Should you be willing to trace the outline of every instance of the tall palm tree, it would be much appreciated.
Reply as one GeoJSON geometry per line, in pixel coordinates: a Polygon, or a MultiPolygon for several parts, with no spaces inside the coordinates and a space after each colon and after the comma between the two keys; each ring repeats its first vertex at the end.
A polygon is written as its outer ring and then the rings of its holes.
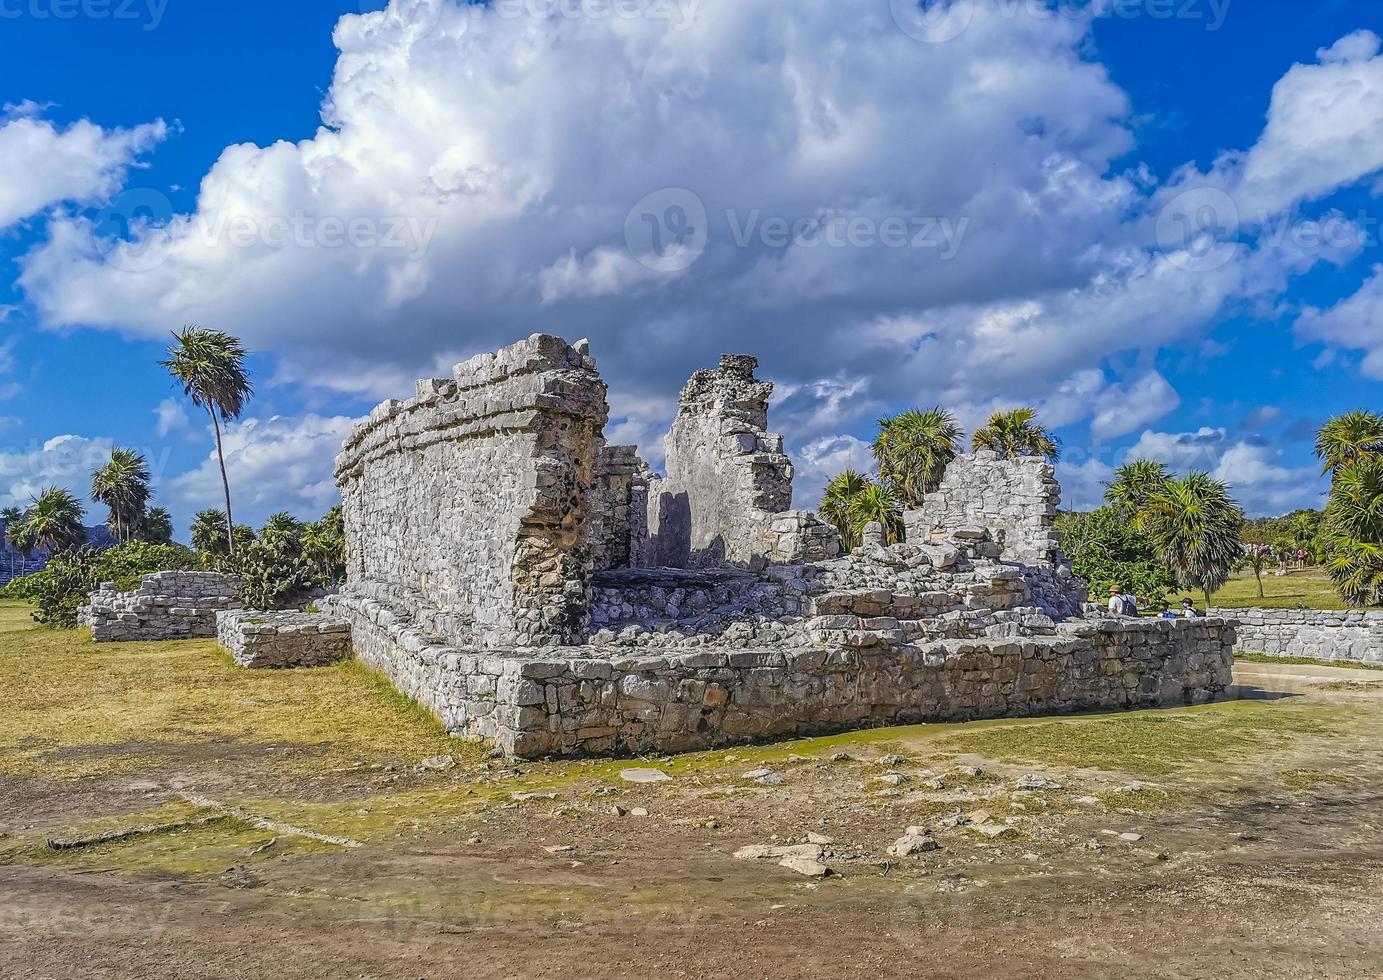
{"type": "Polygon", "coordinates": [[[1005,458],[1013,459],[1021,457],[1041,456],[1052,462],[1056,461],[1060,453],[1060,443],[1042,426],[1035,424],[1036,410],[1029,406],[1008,411],[991,414],[985,426],[973,433],[972,445],[975,450],[990,450],[1005,458]]]}
{"type": "Polygon", "coordinates": [[[1143,524],[1168,571],[1174,575],[1183,588],[1202,590],[1209,609],[1212,593],[1223,587],[1244,552],[1242,537],[1245,513],[1229,495],[1227,485],[1202,472],[1192,472],[1183,478],[1169,480],[1151,494],[1144,512],[1143,524]]]}
{"type": "Polygon", "coordinates": [[[56,487],[49,487],[34,498],[22,522],[23,532],[32,543],[32,547],[44,547],[54,553],[76,548],[85,543],[87,536],[83,522],[85,511],[78,499],[67,490],[56,487]]]}
{"type": "Polygon", "coordinates": [[[141,530],[148,503],[152,495],[149,467],[146,458],[133,450],[114,448],[109,462],[92,472],[91,499],[106,506],[109,512],[108,526],[119,543],[126,543],[141,530]]]}
{"type": "Polygon", "coordinates": [[[855,525],[855,501],[871,483],[869,478],[850,468],[829,480],[819,510],[820,516],[835,528],[846,551],[850,551],[859,546],[859,532],[855,525]]]}
{"type": "Polygon", "coordinates": [[[1323,533],[1327,555],[1325,563],[1326,569],[1341,596],[1352,605],[1383,605],[1383,456],[1367,455],[1336,471],[1329,501],[1325,513],[1323,533]]]}
{"type": "Polygon", "coordinates": [[[176,342],[168,351],[168,358],[161,363],[183,387],[185,393],[197,406],[207,410],[212,419],[225,499],[225,530],[228,554],[233,557],[236,549],[230,490],[226,471],[221,424],[239,418],[247,401],[254,391],[244,364],[247,352],[240,340],[225,333],[189,325],[179,333],[174,334],[176,342]]]}
{"type": "Polygon", "coordinates": [[[897,488],[903,506],[909,508],[920,507],[926,494],[933,492],[939,487],[947,466],[955,457],[962,432],[953,415],[939,406],[927,411],[908,410],[898,415],[881,419],[873,448],[881,479],[897,488]]]}
{"type": "Polygon", "coordinates": [[[1318,431],[1315,447],[1316,454],[1323,462],[1323,472],[1338,472],[1342,469],[1353,465],[1363,457],[1383,452],[1383,416],[1367,411],[1354,411],[1332,418],[1318,431]]]}
{"type": "Polygon", "coordinates": [[[1126,518],[1136,520],[1144,511],[1153,493],[1164,485],[1170,477],[1164,463],[1141,459],[1126,463],[1115,471],[1114,478],[1107,486],[1105,500],[1126,518]]]}
{"type": "Polygon", "coordinates": [[[173,522],[171,513],[167,509],[160,507],[154,507],[147,512],[142,523],[141,533],[144,540],[156,544],[168,544],[172,542],[173,534],[173,522]]]}

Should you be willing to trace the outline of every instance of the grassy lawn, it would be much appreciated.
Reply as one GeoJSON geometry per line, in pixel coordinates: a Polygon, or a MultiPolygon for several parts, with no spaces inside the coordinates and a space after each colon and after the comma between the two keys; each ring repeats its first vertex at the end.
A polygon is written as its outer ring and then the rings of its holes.
{"type": "MultiPolygon", "coordinates": [[[[1222,608],[1280,608],[1345,609],[1350,608],[1339,596],[1326,574],[1320,569],[1291,570],[1286,576],[1278,577],[1266,571],[1262,579],[1265,598],[1259,598],[1253,574],[1239,574],[1232,578],[1226,587],[1213,595],[1213,605],[1222,608]]],[[[1203,598],[1194,596],[1198,606],[1203,605],[1203,598]]],[[[1178,596],[1174,605],[1180,601],[1178,596]]]]}
{"type": "Polygon", "coordinates": [[[280,767],[313,770],[362,761],[413,762],[431,755],[476,755],[481,751],[447,735],[441,725],[357,661],[306,671],[253,671],[236,667],[213,640],[161,643],[94,644],[84,631],[52,631],[35,628],[25,604],[5,602],[0,603],[0,687],[7,703],[0,713],[0,768],[7,772],[73,776],[115,771],[136,771],[166,748],[231,744],[241,751],[262,752],[280,767]]]}

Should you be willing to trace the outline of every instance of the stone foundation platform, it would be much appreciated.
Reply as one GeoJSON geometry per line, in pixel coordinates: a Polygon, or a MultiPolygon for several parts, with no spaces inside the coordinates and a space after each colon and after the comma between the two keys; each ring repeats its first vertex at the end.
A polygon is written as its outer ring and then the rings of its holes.
{"type": "Polygon", "coordinates": [[[303,668],[325,666],[351,657],[351,629],[348,622],[336,616],[296,612],[259,612],[242,610],[217,613],[216,619],[217,636],[220,646],[232,655],[238,665],[249,668],[303,668]]]}
{"type": "Polygon", "coordinates": [[[1212,701],[1230,686],[1235,633],[1226,620],[1081,620],[1061,624],[1049,636],[939,640],[911,645],[836,646],[760,649],[701,644],[687,650],[562,647],[506,652],[450,648],[413,625],[408,616],[372,599],[344,594],[324,600],[324,608],[350,621],[357,655],[438,716],[454,735],[492,741],[508,755],[523,757],[687,751],[766,739],[822,734],[878,725],[955,721],[1187,705],[1212,701]]]}

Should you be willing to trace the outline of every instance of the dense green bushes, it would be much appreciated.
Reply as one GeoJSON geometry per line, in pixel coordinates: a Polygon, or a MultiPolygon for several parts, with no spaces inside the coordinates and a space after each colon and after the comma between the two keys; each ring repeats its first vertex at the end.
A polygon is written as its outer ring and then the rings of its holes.
{"type": "Polygon", "coordinates": [[[33,619],[47,627],[61,629],[75,628],[79,608],[86,604],[89,594],[103,582],[114,581],[121,590],[134,589],[143,575],[159,571],[200,569],[203,565],[196,553],[180,545],[161,545],[140,541],[132,541],[125,545],[98,552],[88,548],[68,550],[53,557],[42,571],[15,580],[0,591],[0,598],[30,601],[38,606],[33,619]]]}

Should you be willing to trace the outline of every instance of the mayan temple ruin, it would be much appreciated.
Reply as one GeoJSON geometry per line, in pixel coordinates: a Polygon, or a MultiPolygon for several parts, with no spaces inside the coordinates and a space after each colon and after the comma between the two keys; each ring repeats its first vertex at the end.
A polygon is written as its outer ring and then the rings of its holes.
{"type": "Polygon", "coordinates": [[[666,475],[652,473],[632,447],[605,444],[606,389],[587,344],[539,335],[457,365],[451,378],[420,381],[412,398],[380,404],[347,440],[335,469],[345,504],[349,583],[322,606],[350,623],[356,653],[463,736],[489,740],[516,756],[680,751],[755,739],[829,732],[878,724],[1018,716],[1205,702],[1229,686],[1235,632],[1225,620],[1112,620],[1088,603],[1085,584],[1073,576],[1052,527],[1061,495],[1051,466],[1038,458],[1002,459],[988,453],[959,457],[922,509],[905,514],[906,542],[886,547],[876,533],[846,555],[834,530],[809,511],[792,511],[792,465],[767,423],[771,385],[756,378],[756,359],[736,354],[690,378],[666,444],[666,475]]]}

